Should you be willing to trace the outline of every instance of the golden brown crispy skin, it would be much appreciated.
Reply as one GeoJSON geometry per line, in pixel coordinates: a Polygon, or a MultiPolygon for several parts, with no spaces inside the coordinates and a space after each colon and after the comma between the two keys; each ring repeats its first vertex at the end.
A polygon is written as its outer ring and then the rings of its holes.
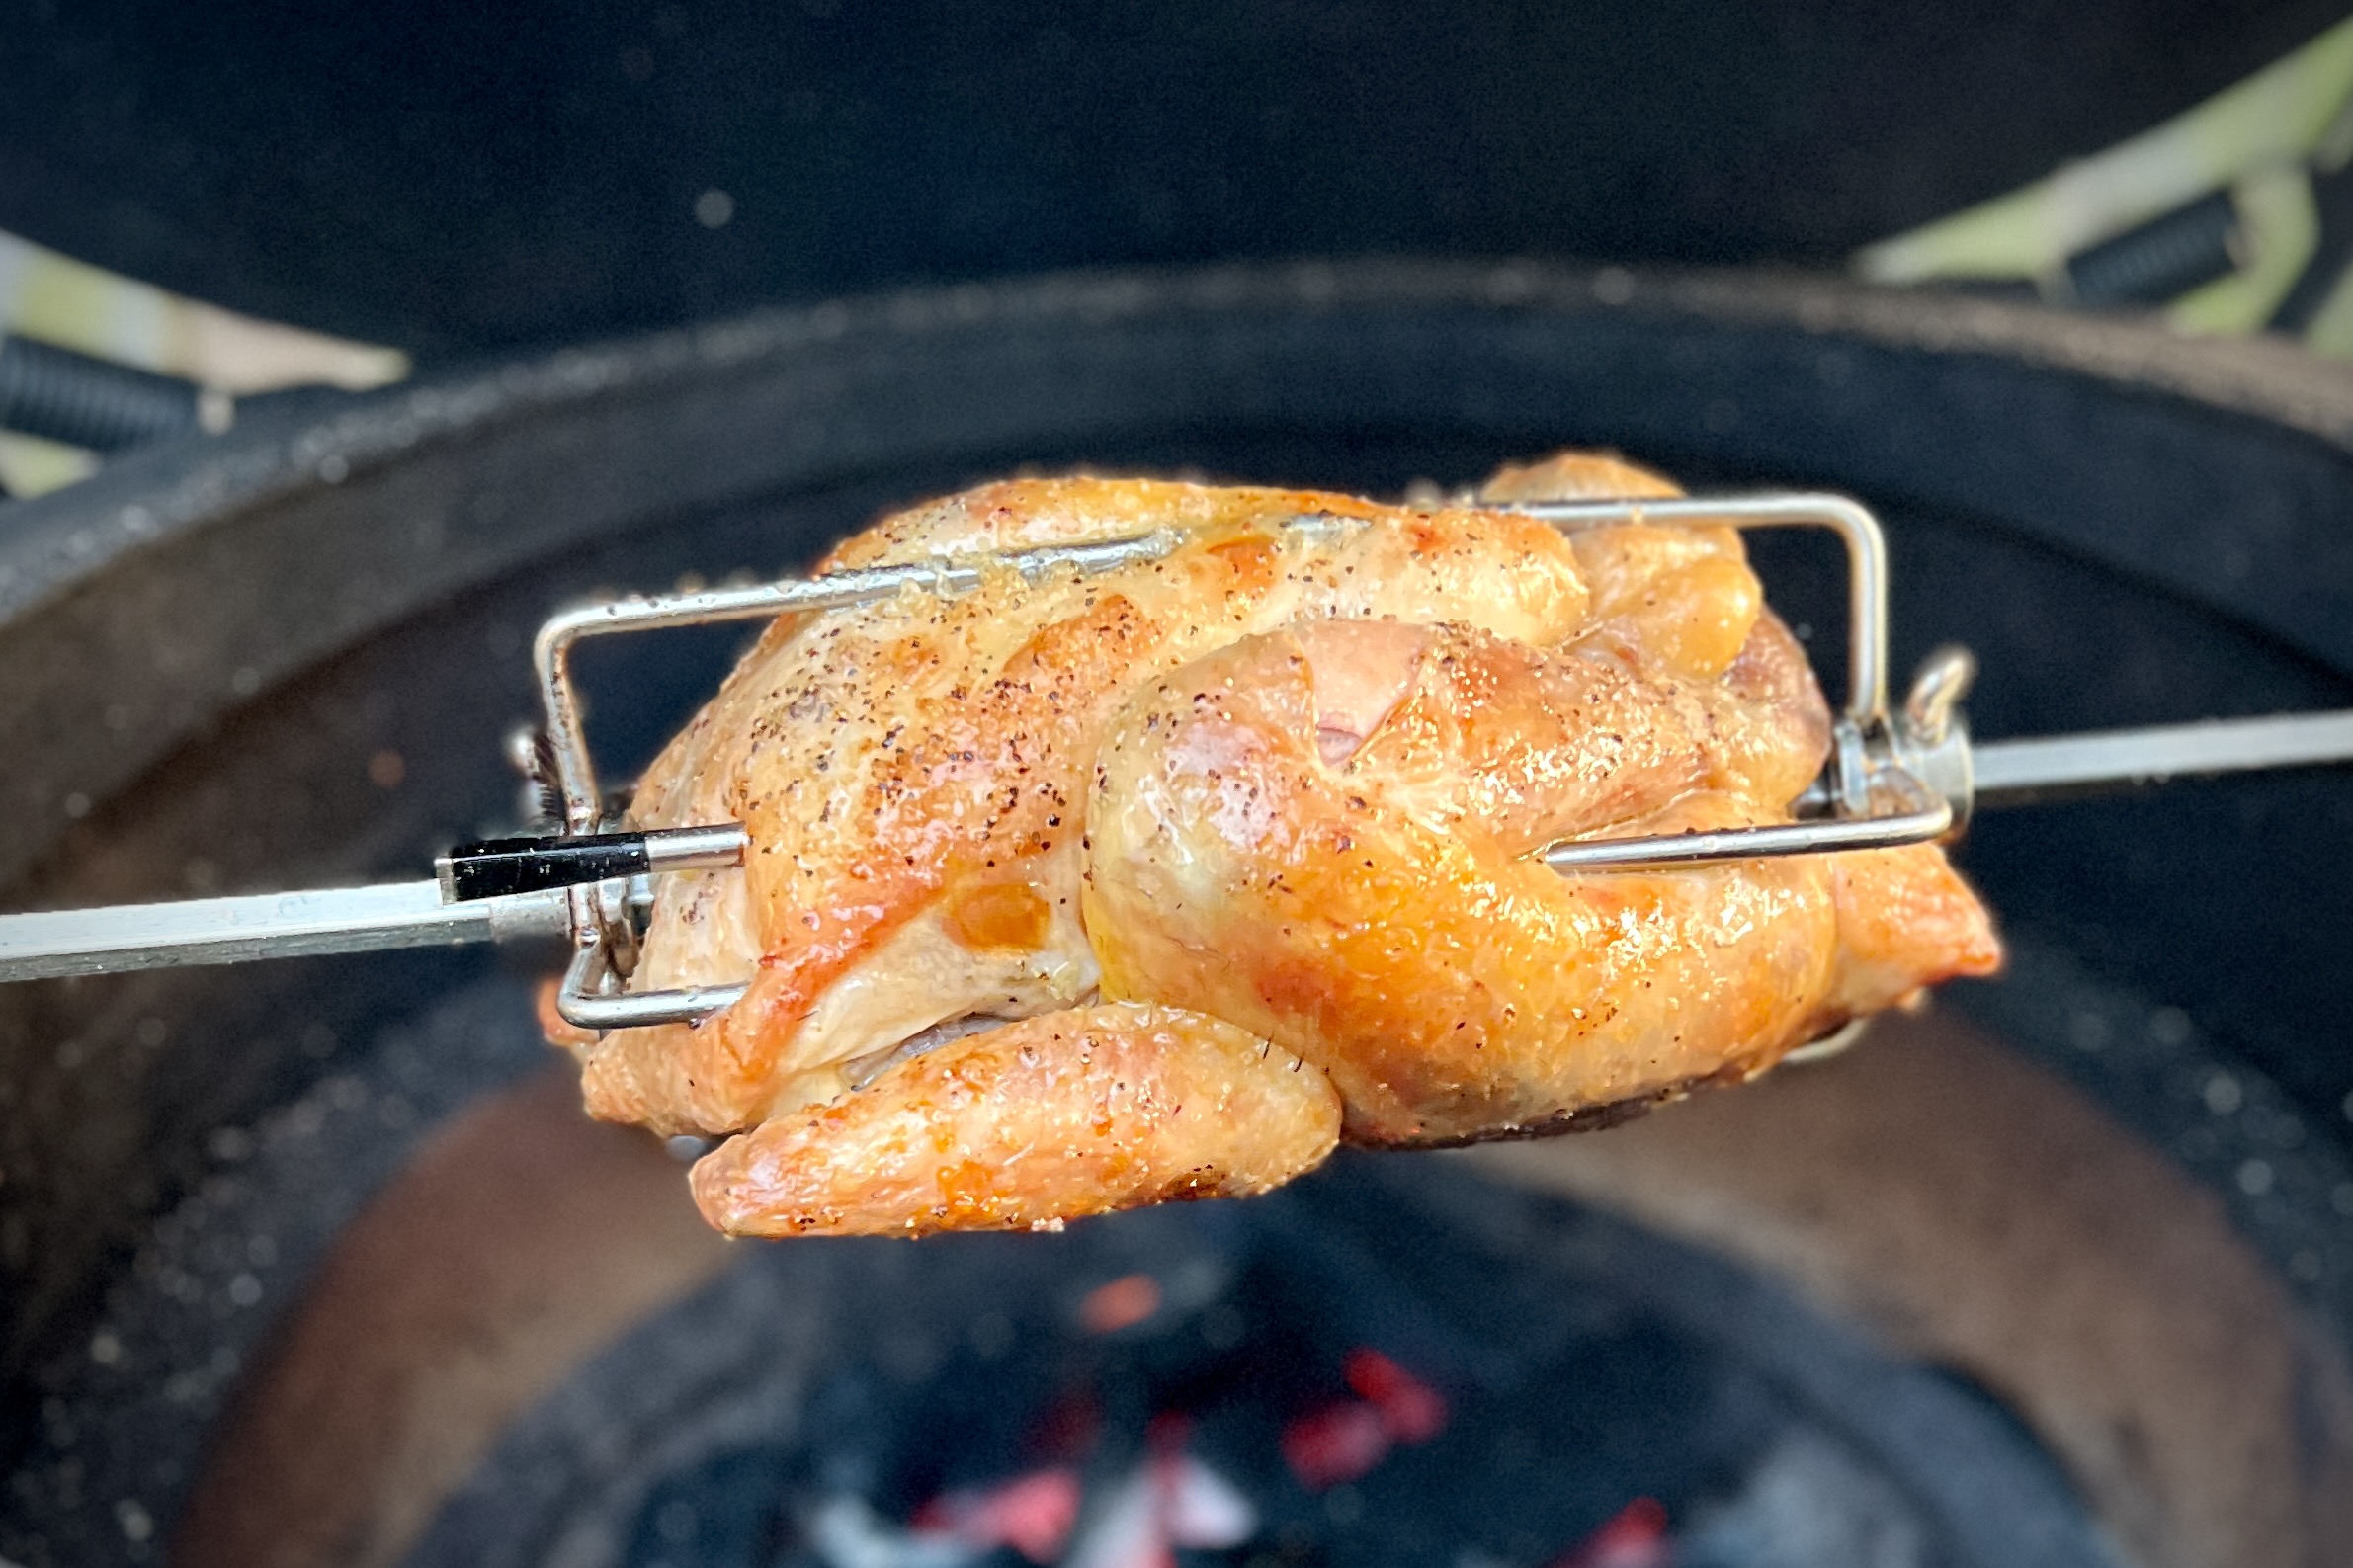
{"type": "MultiPolygon", "coordinates": [[[[1719,676],[1743,652],[1763,613],[1762,587],[1747,566],[1744,547],[1734,529],[1635,524],[1581,531],[1572,536],[1572,550],[1590,597],[1589,619],[1580,636],[1638,648],[1654,667],[1699,679],[1719,676]]],[[[1479,499],[1491,503],[1674,498],[1683,491],[1664,477],[1612,457],[1566,452],[1537,464],[1505,467],[1480,488],[1479,499]]]]}
{"type": "Polygon", "coordinates": [[[868,1087],[825,1106],[774,1118],[702,1161],[692,1174],[696,1198],[713,1225],[735,1234],[921,1234],[940,1230],[1052,1227],[1062,1220],[1172,1199],[1255,1195],[1321,1164],[1337,1141],[1339,1099],[1327,1077],[1230,1024],[1169,1007],[1108,1004],[1013,1023],[946,1044],[889,1068],[868,1087]]]}
{"type": "MultiPolygon", "coordinates": [[[[1935,850],[1566,880],[1521,856],[1555,837],[1780,821],[1824,756],[1829,716],[1800,648],[1767,610],[1734,531],[1628,526],[1576,534],[1475,506],[1422,512],[1312,492],[1077,478],[993,484],[904,513],[846,542],[825,565],[851,567],[1175,531],[1173,555],[1092,579],[995,576],[958,600],[911,591],[887,603],[779,621],[642,781],[633,816],[646,827],[741,820],[754,846],[745,869],[663,877],[633,988],[753,979],[744,1001],[708,1023],[572,1038],[595,1114],[733,1137],[697,1167],[695,1191],[714,1225],[755,1234],[1031,1225],[1173,1196],[1260,1190],[1314,1165],[1338,1133],[1387,1143],[1501,1135],[1764,1066],[1808,1033],[1997,957],[1983,914],[1935,850]]],[[[1613,460],[1572,454],[1497,476],[1491,498],[1676,494],[1670,483],[1613,460]]]]}
{"type": "Polygon", "coordinates": [[[1792,723],[1771,706],[1746,702],[1722,684],[1629,674],[1592,649],[1540,651],[1469,630],[1329,622],[1241,641],[1158,681],[1125,709],[1107,737],[1092,802],[1086,910],[1111,997],[1155,997],[1239,1023],[1331,1073],[1348,1108],[1348,1137],[1374,1143],[1453,1142],[1559,1121],[1580,1110],[1656,1096],[1704,1079],[1753,1073],[1847,1016],[1849,991],[1873,997],[1890,970],[1916,986],[1991,958],[1981,914],[1952,880],[1913,876],[1910,864],[1874,863],[1879,883],[1904,901],[1900,918],[1847,925],[1827,858],[1752,862],[1670,872],[1559,875],[1527,856],[1548,842],[1599,833],[1667,833],[1779,821],[1804,779],[1788,765],[1792,723]],[[1341,757],[1318,700],[1336,666],[1353,696],[1383,685],[1393,695],[1368,735],[1341,757]]]}

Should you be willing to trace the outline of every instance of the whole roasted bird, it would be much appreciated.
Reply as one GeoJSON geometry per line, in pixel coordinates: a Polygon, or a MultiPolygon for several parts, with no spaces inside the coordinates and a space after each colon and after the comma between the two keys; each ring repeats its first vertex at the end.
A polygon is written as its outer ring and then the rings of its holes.
{"type": "MultiPolygon", "coordinates": [[[[1558,839],[1783,822],[1824,761],[1829,715],[1798,643],[1767,609],[1734,531],[1625,526],[1575,534],[1477,504],[1414,511],[1324,493],[1085,478],[992,484],[892,517],[842,544],[826,570],[1182,531],[1175,555],[1102,575],[1030,582],[1008,570],[963,598],[925,594],[778,621],[642,780],[632,814],[646,828],[740,820],[752,843],[743,868],[664,877],[632,987],[755,980],[738,1003],[705,1023],[572,1035],[593,1114],[726,1139],[694,1168],[694,1195],[714,1226],[752,1235],[1030,1227],[1169,1198],[1257,1194],[1314,1168],[1339,1142],[1429,1146],[1593,1125],[1699,1085],[1751,1078],[1794,1047],[1952,975],[1989,972],[2000,956],[1985,913],[1935,847],[1562,877],[1530,854],[1558,839]]],[[[1663,479],[1608,458],[1568,454],[1492,479],[1482,501],[1675,495],[1663,479]]]]}

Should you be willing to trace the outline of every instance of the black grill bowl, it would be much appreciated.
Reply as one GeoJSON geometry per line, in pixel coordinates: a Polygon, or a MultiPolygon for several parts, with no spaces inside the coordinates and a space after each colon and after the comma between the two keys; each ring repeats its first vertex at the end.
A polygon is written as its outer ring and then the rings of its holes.
{"type": "MultiPolygon", "coordinates": [[[[2148,326],[1788,278],[1373,262],[1048,280],[825,305],[449,374],[365,397],[261,406],[232,434],[142,453],[74,489],[0,512],[0,875],[10,908],[419,874],[433,850],[515,817],[500,736],[532,707],[524,646],[546,611],[593,593],[794,568],[884,507],[1026,465],[1141,469],[1393,492],[1569,443],[1618,447],[1700,485],[1812,485],[1856,492],[1883,511],[1894,550],[1897,668],[1948,638],[1979,651],[1978,732],[2002,734],[2353,703],[2353,379],[2275,345],[2183,342],[2148,326]]],[[[1128,1246],[1257,1258],[1280,1229],[1342,1237],[1390,1183],[1510,1289],[1542,1277],[1540,1231],[1592,1263],[1579,1289],[1634,1298],[1729,1356],[1685,1307],[1714,1269],[1878,1378],[1930,1378],[1972,1444],[2011,1417],[2017,1523],[2059,1518],[2036,1550],[2179,1563],[2325,1561],[2353,1529],[2344,1356],[2353,1309],[2343,1010],[2353,786],[2321,776],[2251,780],[1982,821],[1961,852],[2014,938],[2014,972],[1847,1060],[1597,1137],[1464,1161],[1355,1162],[1258,1216],[1152,1218],[1017,1244],[1021,1272],[1082,1277],[1128,1246]],[[1566,1191],[1582,1206],[1479,1226],[1462,1184],[1566,1191]],[[1630,1284],[1628,1258],[1671,1258],[1684,1284],[1630,1284]]],[[[546,953],[419,953],[19,987],[0,992],[0,1236],[11,1485],[0,1501],[0,1554],[36,1565],[117,1555],[391,1561],[419,1544],[523,1562],[577,1522],[590,1466],[550,1479],[578,1401],[626,1383],[611,1358],[760,1287],[831,1300],[873,1269],[945,1318],[1007,1266],[976,1249],[720,1249],[696,1230],[668,1157],[630,1134],[585,1129],[531,1036],[529,995],[546,953]],[[479,1396],[393,1418],[424,1367],[479,1396]]],[[[680,633],[584,658],[597,746],[620,778],[711,688],[739,636],[680,633]]],[[[1776,538],[1758,546],[1771,588],[1836,681],[1837,561],[1776,538]]],[[[690,1484],[638,1450],[663,1432],[709,1433],[657,1387],[611,1472],[690,1484]]],[[[2014,1540],[1952,1534],[1935,1560],[1995,1560],[2014,1540]]],[[[875,1328],[838,1356],[888,1358],[875,1328]]]]}

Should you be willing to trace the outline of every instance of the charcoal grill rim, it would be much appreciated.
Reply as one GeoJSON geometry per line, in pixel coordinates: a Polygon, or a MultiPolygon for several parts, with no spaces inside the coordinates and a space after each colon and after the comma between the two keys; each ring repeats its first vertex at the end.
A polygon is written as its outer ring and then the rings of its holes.
{"type": "MultiPolygon", "coordinates": [[[[779,370],[778,321],[815,335],[800,348],[856,337],[862,317],[887,342],[1004,319],[1014,309],[1084,332],[1132,327],[1183,309],[1206,314],[1254,305],[1309,309],[1343,321],[1349,313],[1429,308],[1627,315],[1703,334],[1735,328],[1793,337],[1799,350],[1886,349],[1921,360],[1927,374],[1957,365],[2061,372],[2162,416],[2170,403],[2207,422],[2219,413],[2289,434],[2340,463],[2353,452],[2353,422],[2332,415],[2329,401],[2353,410],[2353,378],[2271,344],[2184,344],[2142,324],[2072,321],[2007,305],[1871,293],[1840,283],[1728,275],[1639,277],[1610,270],[1366,265],[1062,279],[823,306],[550,358],[494,377],[458,375],[321,410],[293,404],[266,412],[221,444],[186,444],[137,457],[82,487],[0,516],[0,566],[56,546],[79,561],[13,614],[0,603],[0,657],[33,639],[49,615],[140,568],[199,544],[277,503],[319,500],[319,465],[340,461],[341,481],[325,489],[356,504],[404,455],[456,453],[543,416],[655,400],[675,381],[779,370]],[[109,544],[94,520],[108,507],[142,507],[145,522],[109,544]],[[455,388],[479,392],[496,379],[510,399],[435,402],[455,388]],[[598,353],[624,357],[644,352],[629,376],[597,364],[598,353]],[[157,509],[165,490],[187,506],[157,509]]],[[[462,585],[443,581],[288,652],[263,685],[310,666],[462,585]]],[[[208,690],[150,738],[159,756],[251,696],[253,688],[208,690]]],[[[2036,535],[2035,519],[1982,494],[1965,503],[1978,514],[2036,535]]],[[[31,857],[48,845],[42,836],[23,846],[0,839],[0,883],[31,857]]],[[[749,485],[755,491],[835,480],[863,472],[813,469],[749,485]]],[[[2262,624],[2230,602],[2227,579],[2200,578],[2194,596],[2262,624]]],[[[529,562],[525,551],[480,565],[475,581],[495,578],[529,562]]],[[[2330,628],[2271,625],[2275,634],[2308,648],[2330,628]]],[[[735,496],[702,492],[673,500],[676,511],[720,504],[735,496]]],[[[1882,495],[1909,494],[1903,483],[1871,481],[1882,495]]],[[[641,517],[645,508],[623,499],[615,509],[641,517]]],[[[2165,581],[2165,573],[2143,564],[2137,575],[2165,581]]],[[[2353,671],[2352,654],[2322,659],[2353,671]]]]}

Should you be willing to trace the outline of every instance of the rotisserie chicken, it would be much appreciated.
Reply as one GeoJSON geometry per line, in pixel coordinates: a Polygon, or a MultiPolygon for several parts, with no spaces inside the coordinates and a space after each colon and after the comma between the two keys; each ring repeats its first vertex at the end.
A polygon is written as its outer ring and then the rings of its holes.
{"type": "MultiPolygon", "coordinates": [[[[1434,1145],[1592,1125],[1706,1083],[1741,1081],[1849,1020],[1999,961],[1986,914],[1934,847],[1563,877],[1530,855],[1558,839],[1781,822],[1823,763],[1829,715],[1797,642],[1767,609],[1733,531],[1627,526],[1566,536],[1531,518],[1471,505],[1418,511],[1323,493],[1070,478],[993,484],[893,517],[838,547],[826,570],[1182,530],[1186,544],[1162,561],[1034,584],[1009,571],[953,600],[926,593],[777,622],[641,782],[632,816],[647,828],[739,820],[752,844],[744,867],[663,877],[632,988],[754,980],[738,1003],[707,1022],[571,1037],[596,1115],[725,1138],[694,1168],[693,1193],[714,1226],[747,1235],[1034,1227],[1168,1198],[1257,1194],[1313,1168],[1339,1143],[1434,1145]]],[[[1496,476],[1484,501],[1675,494],[1663,480],[1611,459],[1571,454],[1496,476]]]]}

